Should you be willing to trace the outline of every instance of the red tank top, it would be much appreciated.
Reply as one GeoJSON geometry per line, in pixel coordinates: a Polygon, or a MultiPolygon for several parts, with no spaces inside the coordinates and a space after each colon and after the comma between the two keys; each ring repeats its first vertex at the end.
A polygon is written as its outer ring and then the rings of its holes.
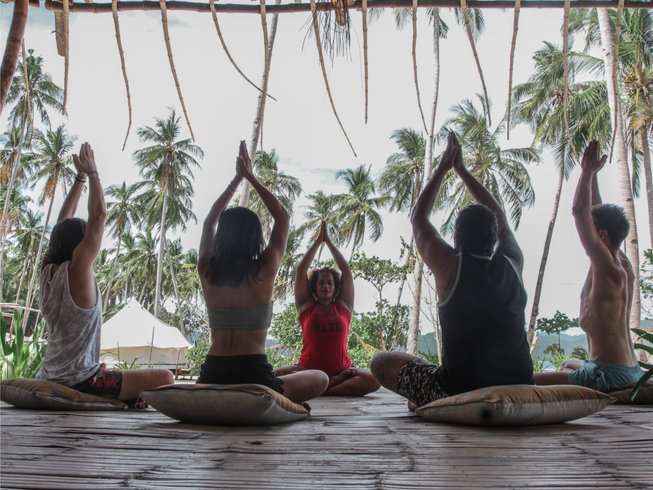
{"type": "Polygon", "coordinates": [[[301,326],[303,339],[303,346],[298,365],[307,369],[318,369],[324,371],[327,375],[332,376],[351,366],[351,361],[348,354],[347,347],[349,330],[351,318],[351,312],[344,307],[334,303],[325,308],[316,302],[299,314],[299,322],[301,326]]]}

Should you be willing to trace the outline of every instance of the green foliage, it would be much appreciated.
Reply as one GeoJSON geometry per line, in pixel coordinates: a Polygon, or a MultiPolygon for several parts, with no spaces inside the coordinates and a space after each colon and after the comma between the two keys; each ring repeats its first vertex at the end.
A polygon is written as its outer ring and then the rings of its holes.
{"type": "Polygon", "coordinates": [[[208,318],[204,305],[200,306],[189,301],[182,301],[174,313],[163,311],[161,317],[162,321],[178,328],[187,339],[196,339],[206,335],[209,331],[208,326],[208,318]]]}
{"type": "MultiPolygon", "coordinates": [[[[640,337],[640,342],[636,342],[633,346],[637,349],[642,350],[650,355],[653,355],[653,332],[648,332],[642,329],[635,328],[631,330],[640,337]]],[[[645,362],[640,361],[639,363],[642,368],[646,370],[633,388],[628,398],[632,401],[635,399],[637,393],[641,386],[652,378],[653,378],[653,365],[645,362]]]]}
{"type": "Polygon", "coordinates": [[[139,364],[138,363],[138,359],[134,359],[132,362],[122,361],[118,363],[115,365],[115,369],[122,371],[124,371],[135,370],[140,369],[141,365],[139,364]]]}
{"type": "Polygon", "coordinates": [[[419,353],[419,357],[421,357],[431,364],[436,364],[436,365],[440,363],[439,357],[437,351],[432,353],[430,349],[426,351],[427,352],[421,351],[419,353]]]}
{"type": "Polygon", "coordinates": [[[404,305],[389,305],[388,301],[376,302],[377,310],[372,312],[355,313],[352,318],[349,345],[350,350],[359,345],[366,346],[376,351],[393,350],[405,346],[409,323],[409,307],[404,305]]]}
{"type": "Polygon", "coordinates": [[[4,317],[0,315],[0,342],[1,346],[0,361],[0,378],[5,379],[34,377],[41,367],[45,354],[46,346],[42,339],[45,328],[45,321],[41,320],[32,333],[31,339],[27,340],[22,327],[23,314],[18,310],[14,310],[12,321],[13,329],[12,336],[9,331],[10,326],[4,317]]]}
{"type": "Polygon", "coordinates": [[[558,371],[562,365],[569,357],[565,352],[565,350],[557,344],[552,344],[547,347],[543,352],[550,354],[548,359],[556,368],[558,371]]]}
{"type": "Polygon", "coordinates": [[[540,372],[544,371],[545,366],[546,362],[546,358],[543,358],[537,357],[532,360],[533,362],[533,371],[536,372],[540,372]]]}
{"type": "Polygon", "coordinates": [[[556,312],[552,318],[542,318],[538,319],[536,329],[547,334],[554,334],[558,336],[558,347],[564,354],[564,351],[561,346],[560,334],[571,328],[579,326],[578,318],[570,319],[566,314],[556,310],[556,312]]]}
{"type": "Polygon", "coordinates": [[[288,304],[283,311],[274,315],[272,320],[272,324],[270,330],[270,335],[279,341],[289,352],[289,357],[293,357],[298,358],[302,348],[303,342],[301,332],[301,328],[298,322],[297,311],[294,304],[288,304]]]}
{"type": "Polygon", "coordinates": [[[357,252],[349,263],[355,278],[361,278],[369,283],[376,289],[380,296],[385,285],[389,283],[393,283],[405,278],[410,271],[407,267],[399,265],[388,259],[382,259],[376,256],[368,257],[362,252],[357,252]]]}
{"type": "Polygon", "coordinates": [[[589,360],[589,354],[587,350],[587,349],[581,347],[578,347],[574,348],[571,354],[571,358],[576,359],[582,360],[586,361],[589,360]]]}
{"type": "Polygon", "coordinates": [[[287,354],[288,351],[284,349],[270,348],[266,348],[266,353],[268,361],[272,366],[273,370],[274,369],[285,366],[293,365],[297,363],[297,358],[287,354]]]}
{"type": "Polygon", "coordinates": [[[354,367],[363,368],[368,368],[374,355],[376,351],[375,349],[371,349],[360,345],[357,345],[356,347],[348,349],[349,355],[351,360],[354,367]]]}
{"type": "Polygon", "coordinates": [[[198,376],[200,372],[203,363],[210,347],[210,341],[208,333],[198,337],[193,346],[188,351],[186,357],[186,363],[192,377],[193,376],[198,376]]]}

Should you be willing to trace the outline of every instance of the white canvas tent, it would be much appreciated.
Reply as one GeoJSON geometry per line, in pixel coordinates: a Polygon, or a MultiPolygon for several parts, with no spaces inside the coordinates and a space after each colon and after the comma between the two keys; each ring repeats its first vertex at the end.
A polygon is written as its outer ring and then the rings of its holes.
{"type": "Polygon", "coordinates": [[[111,366],[120,362],[135,363],[144,367],[150,366],[174,369],[185,365],[187,349],[191,346],[178,329],[168,325],[155,317],[142,307],[138,301],[131,299],[124,308],[103,324],[101,336],[101,361],[111,366]]]}

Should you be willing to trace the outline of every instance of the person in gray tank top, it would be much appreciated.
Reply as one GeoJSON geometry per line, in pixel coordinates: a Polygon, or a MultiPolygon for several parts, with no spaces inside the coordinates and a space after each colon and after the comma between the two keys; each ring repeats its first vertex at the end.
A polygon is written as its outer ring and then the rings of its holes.
{"type": "Polygon", "coordinates": [[[396,352],[379,353],[372,359],[371,371],[383,386],[407,398],[412,406],[421,406],[437,399],[482,387],[509,384],[533,384],[532,364],[525,332],[524,309],[527,297],[522,282],[523,255],[509,226],[507,217],[499,204],[475,177],[464,166],[461,147],[454,133],[450,131],[448,145],[435,172],[426,184],[417,201],[411,217],[416,246],[424,262],[434,274],[438,298],[443,353],[440,365],[434,365],[412,355],[396,352]],[[477,203],[464,208],[456,218],[453,247],[443,240],[429,219],[436,198],[447,173],[453,168],[477,203]]]}
{"type": "Polygon", "coordinates": [[[48,340],[44,364],[36,377],[59,383],[87,393],[118,398],[124,401],[137,400],[140,391],[175,382],[171,372],[164,369],[142,369],[130,371],[107,370],[106,365],[99,363],[102,320],[102,301],[100,291],[93,273],[93,265],[101,246],[106,215],[104,196],[94,158],[93,151],[88,143],[83,143],[78,154],[72,157],[77,173],[74,183],[65,199],[52,233],[41,271],[41,312],[45,320],[48,340]],[[84,185],[89,181],[88,222],[74,216],[84,185]]]}

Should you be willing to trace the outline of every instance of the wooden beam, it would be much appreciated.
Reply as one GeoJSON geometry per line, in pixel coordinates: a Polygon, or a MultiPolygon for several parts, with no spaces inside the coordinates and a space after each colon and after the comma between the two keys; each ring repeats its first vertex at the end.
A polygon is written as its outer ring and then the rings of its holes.
{"type": "MultiPolygon", "coordinates": [[[[154,1],[117,1],[117,11],[160,11],[159,3],[154,1]]],[[[112,13],[112,3],[87,3],[71,2],[69,12],[112,13]]],[[[247,13],[260,15],[260,4],[216,4],[215,8],[218,13],[247,13]]],[[[478,9],[513,9],[515,2],[511,0],[469,0],[467,4],[469,8],[478,9]]],[[[201,12],[211,12],[209,3],[200,3],[174,0],[166,2],[167,10],[173,10],[201,12]]],[[[272,5],[267,6],[266,10],[268,14],[310,12],[310,3],[291,3],[290,4],[272,5]]],[[[569,3],[571,8],[616,8],[619,0],[573,0],[569,3]]],[[[564,0],[523,0],[520,8],[560,9],[564,8],[564,0]]],[[[368,0],[367,8],[412,8],[412,0],[368,0]]],[[[460,6],[460,0],[420,0],[418,8],[436,7],[441,8],[456,8],[460,6]]],[[[653,0],[628,0],[623,3],[626,9],[653,8],[653,0]]],[[[50,0],[45,0],[45,9],[56,11],[62,11],[64,6],[61,2],[50,0]]],[[[317,9],[332,9],[332,2],[318,2],[317,9]]],[[[40,7],[40,0],[29,0],[30,7],[40,7]]],[[[361,10],[362,0],[356,0],[352,9],[361,10]]],[[[4,3],[14,3],[6,0],[0,0],[4,3]]]]}

